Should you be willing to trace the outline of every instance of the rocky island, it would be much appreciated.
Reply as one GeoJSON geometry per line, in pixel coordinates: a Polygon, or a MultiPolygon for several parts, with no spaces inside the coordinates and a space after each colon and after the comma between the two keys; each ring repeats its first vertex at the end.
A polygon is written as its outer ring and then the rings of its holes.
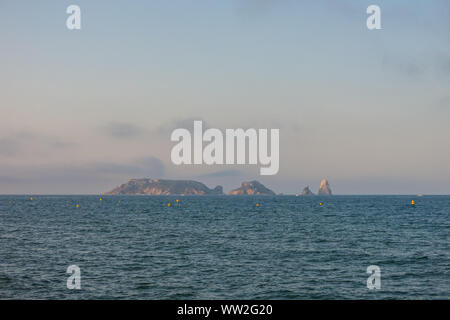
{"type": "MultiPolygon", "coordinates": [[[[224,195],[222,186],[218,186],[213,189],[208,188],[206,185],[200,182],[191,180],[179,180],[157,179],[142,178],[140,179],[132,179],[125,183],[103,194],[106,195],[224,195]]],[[[230,191],[228,195],[276,195],[276,193],[254,179],[253,181],[242,182],[240,187],[230,191]]],[[[328,181],[324,178],[321,182],[318,194],[322,196],[327,195],[333,195],[328,181]]],[[[309,185],[303,189],[301,196],[314,196],[315,194],[310,190],[309,185]]]]}
{"type": "Polygon", "coordinates": [[[259,182],[257,181],[250,181],[248,182],[242,182],[241,187],[240,187],[229,192],[229,195],[277,195],[273,191],[267,188],[259,182]]]}
{"type": "Polygon", "coordinates": [[[318,195],[328,195],[326,196],[332,195],[332,192],[328,182],[326,179],[323,179],[321,182],[318,193],[318,195]]]}
{"type": "Polygon", "coordinates": [[[310,190],[309,186],[308,186],[304,188],[301,194],[303,196],[312,196],[315,194],[310,190]]]}
{"type": "Polygon", "coordinates": [[[223,190],[222,186],[218,186],[213,189],[209,189],[207,186],[200,182],[189,180],[174,180],[152,179],[132,179],[125,183],[105,193],[107,195],[223,195],[223,190]]]}

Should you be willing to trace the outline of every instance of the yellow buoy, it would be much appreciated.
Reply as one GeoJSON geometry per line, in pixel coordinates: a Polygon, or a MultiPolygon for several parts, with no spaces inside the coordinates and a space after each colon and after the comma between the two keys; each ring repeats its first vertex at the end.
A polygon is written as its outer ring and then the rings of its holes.
{"type": "Polygon", "coordinates": [[[259,205],[259,203],[256,203],[257,208],[259,205]]]}
{"type": "Polygon", "coordinates": [[[179,201],[179,199],[176,199],[177,204],[179,201]]]}
{"type": "Polygon", "coordinates": [[[79,208],[79,204],[76,204],[76,208],[79,208]]]}
{"type": "Polygon", "coordinates": [[[102,201],[104,199],[100,198],[99,201],[102,201]]]}
{"type": "Polygon", "coordinates": [[[34,200],[32,199],[34,198],[30,197],[30,201],[34,200]]]}
{"type": "Polygon", "coordinates": [[[415,206],[413,205],[415,205],[415,201],[413,199],[411,202],[411,205],[415,206]]]}
{"type": "Polygon", "coordinates": [[[170,205],[172,204],[168,203],[168,207],[172,206],[170,205]]]}
{"type": "Polygon", "coordinates": [[[320,206],[324,205],[322,204],[324,203],[320,202],[320,206]]]}

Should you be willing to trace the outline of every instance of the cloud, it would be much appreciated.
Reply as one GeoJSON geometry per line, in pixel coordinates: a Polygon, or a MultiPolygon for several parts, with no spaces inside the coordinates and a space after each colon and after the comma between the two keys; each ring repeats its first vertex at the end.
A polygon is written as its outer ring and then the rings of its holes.
{"type": "Polygon", "coordinates": [[[9,135],[10,136],[0,138],[0,156],[11,157],[23,154],[32,144],[37,145],[42,149],[61,149],[70,147],[76,144],[69,141],[64,141],[59,138],[52,136],[40,134],[33,132],[26,131],[22,131],[17,133],[9,135]]]}
{"type": "Polygon", "coordinates": [[[139,159],[136,161],[136,165],[140,166],[140,167],[150,171],[151,175],[161,177],[165,175],[165,166],[163,162],[159,159],[155,157],[146,157],[148,158],[143,158],[139,159]]]}
{"type": "Polygon", "coordinates": [[[219,177],[234,177],[241,176],[242,174],[242,172],[238,170],[234,170],[230,169],[231,170],[223,170],[205,174],[199,175],[198,178],[202,178],[219,177]]]}
{"type": "Polygon", "coordinates": [[[163,178],[165,174],[165,168],[164,164],[159,158],[152,157],[133,160],[128,163],[102,162],[94,162],[75,165],[67,165],[15,166],[2,166],[0,169],[0,193],[10,194],[13,193],[30,193],[28,192],[53,194],[68,193],[101,193],[111,188],[132,178],[142,178],[146,177],[163,178]]]}
{"type": "Polygon", "coordinates": [[[423,75],[425,72],[425,67],[420,63],[416,60],[409,58],[405,57],[399,58],[392,56],[384,56],[382,59],[382,67],[385,69],[394,71],[404,76],[409,77],[417,77],[423,75]]]}
{"type": "Polygon", "coordinates": [[[105,133],[109,136],[113,138],[122,139],[129,139],[138,136],[142,131],[139,127],[135,125],[130,123],[120,122],[110,122],[103,128],[105,133]]]}
{"type": "Polygon", "coordinates": [[[382,59],[382,67],[386,70],[390,70],[406,77],[419,79],[427,75],[433,77],[438,80],[446,79],[450,79],[450,55],[443,52],[434,52],[419,58],[416,58],[404,56],[398,57],[399,56],[385,55],[382,59]]]}
{"type": "Polygon", "coordinates": [[[146,158],[141,158],[128,163],[99,162],[90,163],[73,167],[69,170],[74,173],[83,175],[85,174],[101,176],[107,175],[114,176],[126,176],[139,178],[140,177],[163,177],[165,174],[165,167],[162,161],[155,157],[150,157],[146,158]]]}
{"type": "Polygon", "coordinates": [[[174,119],[167,122],[163,124],[156,128],[156,134],[166,136],[170,136],[170,135],[175,129],[182,128],[186,129],[192,133],[193,129],[194,121],[202,121],[203,125],[203,130],[207,129],[212,127],[207,123],[207,122],[202,119],[202,117],[190,117],[192,118],[180,119],[174,119]]]}

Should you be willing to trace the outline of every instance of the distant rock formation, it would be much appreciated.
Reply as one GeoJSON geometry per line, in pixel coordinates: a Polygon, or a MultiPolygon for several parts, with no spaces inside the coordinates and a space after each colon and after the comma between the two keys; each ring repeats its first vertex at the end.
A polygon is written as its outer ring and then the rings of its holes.
{"type": "Polygon", "coordinates": [[[301,194],[303,196],[312,196],[315,194],[310,190],[309,186],[308,186],[304,188],[301,194]]]}
{"type": "Polygon", "coordinates": [[[332,192],[328,182],[326,179],[323,179],[321,182],[318,193],[318,195],[328,195],[326,196],[332,195],[332,192]]]}
{"type": "Polygon", "coordinates": [[[275,195],[275,193],[271,190],[267,188],[259,182],[257,181],[252,181],[248,182],[242,182],[241,187],[240,187],[229,192],[230,195],[275,195]]]}
{"type": "Polygon", "coordinates": [[[173,180],[151,179],[131,179],[126,183],[119,186],[110,191],[105,193],[107,195],[223,195],[223,189],[221,185],[213,189],[209,189],[207,186],[200,182],[188,180],[173,180]]]}

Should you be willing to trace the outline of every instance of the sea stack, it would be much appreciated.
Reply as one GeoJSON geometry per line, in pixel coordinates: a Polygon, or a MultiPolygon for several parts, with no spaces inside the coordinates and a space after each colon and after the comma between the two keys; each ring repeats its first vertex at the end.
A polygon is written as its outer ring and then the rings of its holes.
{"type": "Polygon", "coordinates": [[[241,187],[233,190],[228,193],[231,195],[277,195],[273,191],[267,188],[259,182],[257,181],[250,181],[248,182],[242,182],[241,187]]]}
{"type": "Polygon", "coordinates": [[[326,179],[323,179],[321,182],[318,193],[318,195],[324,195],[328,196],[332,195],[332,192],[328,182],[326,179]]]}
{"type": "Polygon", "coordinates": [[[304,188],[301,194],[303,196],[312,196],[315,194],[310,190],[309,186],[308,186],[304,188]]]}

